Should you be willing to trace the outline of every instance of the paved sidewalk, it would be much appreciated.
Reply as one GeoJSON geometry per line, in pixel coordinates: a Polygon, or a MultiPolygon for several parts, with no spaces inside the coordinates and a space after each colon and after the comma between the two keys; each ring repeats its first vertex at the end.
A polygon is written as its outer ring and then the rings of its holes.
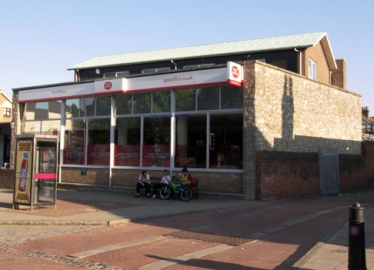
{"type": "MultiPolygon", "coordinates": [[[[174,199],[170,202],[157,199],[136,198],[127,194],[99,192],[84,192],[59,190],[56,209],[52,206],[36,207],[31,211],[29,206],[22,206],[17,210],[12,208],[13,195],[12,190],[0,189],[0,225],[113,225],[136,220],[140,220],[186,213],[195,213],[201,211],[215,210],[232,207],[241,207],[260,206],[264,202],[233,200],[217,200],[200,198],[186,202],[174,199]]],[[[348,217],[335,225],[335,230],[328,234],[297,262],[291,269],[347,269],[348,263],[348,217]]],[[[362,192],[362,196],[358,193],[351,197],[345,195],[332,197],[319,197],[310,200],[318,200],[320,204],[326,203],[326,210],[332,201],[344,202],[344,205],[352,205],[352,200],[359,199],[360,204],[364,207],[366,247],[366,263],[367,269],[374,269],[374,206],[373,202],[374,190],[362,192]]],[[[300,203],[308,203],[308,199],[300,199],[300,203]]],[[[309,228],[305,228],[306,233],[309,228]]]]}

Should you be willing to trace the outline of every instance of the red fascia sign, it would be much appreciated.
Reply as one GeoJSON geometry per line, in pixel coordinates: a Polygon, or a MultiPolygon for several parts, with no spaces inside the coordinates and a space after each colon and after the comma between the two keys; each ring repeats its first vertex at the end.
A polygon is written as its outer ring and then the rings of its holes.
{"type": "Polygon", "coordinates": [[[31,89],[19,92],[19,102],[27,102],[75,98],[104,95],[152,91],[198,87],[206,87],[215,85],[226,84],[238,87],[242,87],[243,73],[243,69],[241,65],[233,62],[227,62],[227,67],[211,68],[207,69],[168,73],[128,78],[118,78],[107,80],[100,79],[93,82],[70,84],[31,89]]]}

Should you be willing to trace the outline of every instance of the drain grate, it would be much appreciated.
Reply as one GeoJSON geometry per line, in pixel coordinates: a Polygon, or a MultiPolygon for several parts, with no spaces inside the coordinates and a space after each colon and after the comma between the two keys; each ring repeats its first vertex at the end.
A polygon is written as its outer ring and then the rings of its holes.
{"type": "Polygon", "coordinates": [[[224,236],[220,235],[203,233],[188,231],[178,231],[168,234],[168,236],[178,237],[179,238],[192,239],[205,241],[210,242],[214,242],[221,243],[234,246],[238,246],[257,240],[253,238],[247,238],[228,236],[224,236]]]}

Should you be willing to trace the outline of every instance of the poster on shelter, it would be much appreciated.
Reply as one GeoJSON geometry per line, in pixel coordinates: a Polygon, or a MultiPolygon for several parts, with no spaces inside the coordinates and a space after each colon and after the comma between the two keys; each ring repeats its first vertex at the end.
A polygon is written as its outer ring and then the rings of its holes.
{"type": "Polygon", "coordinates": [[[32,165],[33,167],[32,160],[32,154],[33,140],[17,140],[16,156],[15,177],[14,200],[15,203],[30,204],[31,202],[31,181],[32,165]]]}

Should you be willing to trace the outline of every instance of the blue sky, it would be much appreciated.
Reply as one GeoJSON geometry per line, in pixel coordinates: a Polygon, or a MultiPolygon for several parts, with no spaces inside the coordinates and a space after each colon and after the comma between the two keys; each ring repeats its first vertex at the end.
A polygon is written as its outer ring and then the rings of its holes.
{"type": "Polygon", "coordinates": [[[74,76],[73,71],[67,71],[67,68],[98,56],[223,42],[326,31],[336,60],[344,58],[347,62],[347,90],[362,95],[362,106],[369,106],[374,116],[374,54],[371,50],[374,46],[374,36],[372,28],[374,24],[374,1],[357,0],[353,1],[344,0],[336,1],[316,0],[312,1],[276,0],[238,0],[234,1],[192,0],[173,0],[167,1],[138,0],[134,1],[120,0],[60,0],[0,0],[0,88],[12,99],[12,88],[31,86],[72,81],[74,76]]]}

